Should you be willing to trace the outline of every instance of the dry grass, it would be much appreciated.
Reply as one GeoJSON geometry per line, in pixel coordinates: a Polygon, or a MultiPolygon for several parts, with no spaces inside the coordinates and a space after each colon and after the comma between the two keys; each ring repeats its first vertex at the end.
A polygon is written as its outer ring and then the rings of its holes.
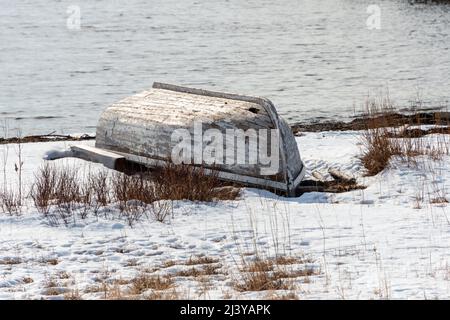
{"type": "Polygon", "coordinates": [[[416,209],[422,209],[422,204],[424,200],[424,198],[423,194],[419,191],[415,194],[414,199],[414,204],[413,208],[416,209]]]}
{"type": "Polygon", "coordinates": [[[154,184],[148,177],[143,174],[132,176],[127,175],[120,173],[115,173],[111,180],[112,196],[115,201],[119,203],[121,207],[125,210],[127,206],[129,201],[134,200],[147,204],[151,203],[157,200],[155,196],[155,188],[154,184]]]}
{"type": "Polygon", "coordinates": [[[159,222],[164,223],[172,213],[173,212],[172,207],[172,202],[168,201],[155,201],[148,206],[148,211],[149,209],[150,214],[155,220],[159,222]]]}
{"type": "Polygon", "coordinates": [[[59,289],[61,288],[51,287],[49,288],[44,289],[43,294],[49,296],[56,296],[62,294],[62,291],[59,289]]]}
{"type": "Polygon", "coordinates": [[[101,207],[107,206],[111,201],[110,197],[111,197],[108,183],[109,179],[109,175],[107,171],[100,171],[95,174],[89,174],[88,181],[89,188],[93,194],[93,199],[95,204],[94,208],[95,212],[101,207]]]}
{"type": "Polygon", "coordinates": [[[223,267],[222,266],[221,264],[208,264],[201,267],[193,267],[186,270],[183,270],[176,273],[175,276],[184,277],[193,277],[195,278],[220,274],[221,273],[217,270],[223,267]]]}
{"type": "Polygon", "coordinates": [[[44,283],[45,289],[44,288],[43,293],[44,295],[53,296],[60,295],[68,291],[65,287],[65,285],[54,276],[49,276],[51,277],[47,277],[44,283]]]}
{"type": "Polygon", "coordinates": [[[317,275],[321,272],[312,268],[305,266],[299,267],[293,265],[303,265],[312,262],[310,259],[288,256],[278,256],[274,258],[261,258],[261,256],[257,256],[255,260],[248,262],[242,257],[242,266],[240,269],[240,279],[235,281],[234,288],[238,291],[262,291],[291,290],[295,289],[294,279],[301,278],[307,279],[310,276],[317,275]]]}
{"type": "Polygon", "coordinates": [[[59,262],[57,258],[43,258],[42,260],[41,258],[41,263],[50,265],[55,266],[59,263],[59,262]]]}
{"type": "Polygon", "coordinates": [[[26,284],[30,284],[34,282],[34,280],[30,277],[24,277],[22,280],[23,283],[26,284]]]}
{"type": "Polygon", "coordinates": [[[368,130],[363,136],[364,142],[364,150],[362,158],[362,162],[364,166],[367,170],[367,175],[376,175],[387,167],[392,156],[399,154],[399,150],[386,133],[384,128],[379,128],[375,129],[368,130]]]}
{"type": "Polygon", "coordinates": [[[102,293],[102,298],[105,299],[116,300],[121,299],[125,299],[126,295],[122,287],[124,285],[128,285],[131,281],[120,279],[112,279],[111,274],[108,270],[104,270],[101,274],[102,275],[94,280],[99,283],[97,284],[88,286],[84,289],[84,293],[87,294],[98,293],[102,293]]]}
{"type": "Polygon", "coordinates": [[[205,169],[186,165],[176,165],[169,162],[167,165],[152,172],[142,172],[133,176],[129,176],[117,173],[113,178],[112,185],[114,198],[120,203],[125,203],[130,200],[137,200],[147,204],[162,200],[180,200],[203,201],[226,200],[234,200],[238,195],[238,189],[234,188],[223,188],[222,182],[218,179],[217,174],[207,175],[205,169]]]}
{"type": "Polygon", "coordinates": [[[23,262],[21,258],[17,257],[11,258],[8,257],[0,260],[0,264],[7,265],[14,265],[21,264],[23,262]]]}
{"type": "Polygon", "coordinates": [[[439,197],[435,198],[432,198],[430,201],[431,204],[444,204],[449,203],[448,199],[445,197],[439,197]]]}
{"type": "MultiPolygon", "coordinates": [[[[222,265],[217,259],[204,256],[192,258],[183,262],[175,262],[171,259],[167,266],[184,265],[186,269],[170,275],[159,275],[152,273],[147,272],[143,269],[133,279],[113,279],[111,273],[106,270],[100,273],[96,280],[97,284],[84,288],[83,293],[67,286],[75,283],[69,281],[70,275],[64,272],[58,273],[46,280],[44,295],[64,295],[64,299],[77,300],[83,299],[81,295],[92,294],[101,299],[137,299],[164,300],[183,299],[176,285],[176,281],[184,281],[180,277],[186,278],[190,281],[195,280],[198,284],[194,291],[198,298],[203,297],[208,298],[210,291],[213,287],[212,276],[226,274],[221,271],[222,265]]],[[[287,256],[263,260],[255,260],[247,264],[239,270],[239,280],[231,282],[232,288],[238,292],[267,291],[268,299],[299,299],[293,290],[297,290],[295,283],[302,280],[309,281],[308,277],[319,273],[311,269],[303,268],[297,269],[293,266],[307,261],[301,258],[287,256]],[[288,290],[293,292],[276,292],[279,290],[288,290]]]]}
{"type": "Polygon", "coordinates": [[[64,300],[82,300],[82,297],[78,289],[74,289],[76,290],[71,290],[71,291],[65,294],[64,295],[64,300]]]}
{"type": "Polygon", "coordinates": [[[123,300],[128,299],[128,297],[124,295],[122,288],[121,289],[120,285],[115,284],[111,286],[109,286],[105,285],[103,289],[104,293],[104,299],[113,300],[123,300]]]}
{"type": "Polygon", "coordinates": [[[152,275],[142,271],[134,278],[129,280],[123,279],[112,279],[108,278],[108,274],[105,274],[105,278],[97,285],[87,287],[84,291],[85,294],[98,293],[102,293],[102,298],[110,300],[132,300],[136,299],[157,300],[174,300],[181,299],[180,293],[176,290],[174,281],[168,276],[162,276],[152,275]]]}
{"type": "Polygon", "coordinates": [[[76,168],[65,167],[57,171],[57,177],[55,185],[54,193],[55,203],[56,209],[59,214],[60,218],[62,218],[65,224],[68,224],[72,212],[76,209],[76,205],[82,202],[83,196],[79,178],[77,172],[76,168]]]}
{"type": "Polygon", "coordinates": [[[138,262],[137,259],[130,259],[126,262],[125,266],[128,267],[138,266],[138,262]]]}
{"type": "Polygon", "coordinates": [[[172,289],[168,291],[154,291],[149,294],[144,295],[143,299],[150,300],[178,300],[185,299],[176,289],[172,289]]]}
{"type": "Polygon", "coordinates": [[[222,264],[219,263],[219,259],[211,257],[205,256],[194,256],[196,257],[191,257],[187,260],[183,261],[168,260],[163,263],[162,268],[168,268],[176,265],[183,266],[190,266],[192,267],[176,272],[173,276],[180,277],[205,278],[213,275],[224,274],[224,272],[218,270],[222,268],[222,264]]]}
{"type": "Polygon", "coordinates": [[[318,272],[318,271],[312,268],[302,268],[304,269],[290,270],[278,270],[274,272],[274,274],[277,278],[281,278],[285,279],[292,278],[307,277],[320,274],[318,272]]]}
{"type": "Polygon", "coordinates": [[[134,295],[139,295],[151,289],[152,290],[161,291],[169,289],[174,286],[174,281],[169,277],[164,277],[146,274],[147,273],[140,273],[137,277],[131,280],[131,286],[129,292],[134,295]]]}
{"type": "Polygon", "coordinates": [[[52,224],[58,224],[60,219],[67,225],[73,217],[73,212],[76,210],[80,203],[85,202],[86,198],[82,191],[81,181],[78,176],[78,170],[74,168],[64,167],[59,168],[54,165],[47,163],[35,174],[35,181],[31,190],[31,196],[38,211],[48,217],[51,207],[55,208],[56,216],[49,217],[52,224]]]}
{"type": "Polygon", "coordinates": [[[71,275],[67,272],[65,271],[61,271],[56,274],[58,275],[56,275],[58,279],[66,280],[71,278],[71,275]]]}
{"type": "Polygon", "coordinates": [[[210,264],[219,262],[219,259],[214,258],[206,256],[199,256],[197,257],[191,257],[183,264],[188,265],[193,265],[206,264],[210,264]]]}
{"type": "Polygon", "coordinates": [[[19,215],[21,214],[22,204],[22,200],[20,194],[12,189],[5,188],[2,190],[0,190],[0,208],[2,212],[12,216],[15,215],[19,215]]]}
{"type": "Polygon", "coordinates": [[[93,293],[95,293],[104,292],[107,287],[103,285],[89,285],[84,289],[84,293],[88,294],[93,293]]]}
{"type": "Polygon", "coordinates": [[[114,285],[128,285],[130,282],[130,280],[120,278],[118,279],[114,279],[113,282],[114,285]]]}
{"type": "Polygon", "coordinates": [[[243,292],[248,291],[255,291],[278,290],[289,290],[293,288],[292,284],[288,283],[278,276],[274,271],[275,266],[273,260],[259,260],[259,259],[251,263],[247,264],[241,269],[240,276],[240,280],[235,282],[234,287],[237,291],[243,292]]]}
{"type": "Polygon", "coordinates": [[[157,186],[157,192],[160,199],[181,200],[202,201],[225,200],[233,200],[237,198],[239,190],[235,188],[222,188],[223,184],[219,179],[216,173],[208,175],[204,168],[185,165],[176,165],[169,162],[167,165],[153,173],[153,176],[157,186]]]}
{"type": "Polygon", "coordinates": [[[31,195],[34,201],[35,206],[38,210],[40,212],[44,214],[48,214],[50,208],[51,202],[54,198],[55,191],[54,190],[56,184],[57,176],[56,178],[57,173],[56,168],[48,163],[46,163],[39,170],[35,175],[35,182],[32,187],[31,195]]]}
{"type": "Polygon", "coordinates": [[[289,290],[293,289],[292,285],[277,277],[266,272],[248,272],[243,276],[241,281],[235,283],[234,289],[241,292],[252,291],[280,290],[289,290]]]}
{"type": "MultiPolygon", "coordinates": [[[[160,222],[166,222],[172,215],[172,200],[212,201],[234,199],[239,195],[239,189],[232,187],[224,187],[215,175],[207,175],[203,169],[189,166],[170,164],[152,173],[144,171],[134,175],[128,175],[116,172],[110,176],[106,171],[94,172],[89,172],[82,177],[80,171],[66,166],[58,167],[52,164],[46,163],[35,175],[35,180],[30,194],[38,211],[48,218],[50,224],[55,225],[62,223],[66,225],[75,221],[77,217],[85,219],[91,216],[107,218],[117,218],[124,219],[131,227],[144,218],[150,218],[160,222]],[[117,210],[108,210],[117,203],[120,213],[117,217],[117,210]]],[[[0,203],[9,204],[5,195],[0,203]]]]}
{"type": "Polygon", "coordinates": [[[164,262],[162,266],[162,268],[167,268],[171,267],[178,264],[177,263],[175,260],[168,260],[164,262]]]}
{"type": "Polygon", "coordinates": [[[299,264],[312,263],[313,261],[312,259],[303,257],[282,256],[277,256],[279,257],[276,257],[274,263],[277,265],[286,265],[299,264]]]}
{"type": "Polygon", "coordinates": [[[257,259],[257,260],[245,265],[242,269],[242,271],[247,272],[266,272],[273,271],[275,266],[274,261],[272,260],[266,259],[268,260],[257,259]]]}
{"type": "MultiPolygon", "coordinates": [[[[431,140],[420,139],[429,132],[419,129],[408,129],[408,125],[399,127],[390,127],[392,120],[392,115],[396,114],[388,97],[379,101],[368,101],[366,107],[366,129],[363,134],[362,139],[362,155],[361,160],[369,176],[375,175],[384,170],[388,165],[393,156],[397,156],[409,164],[416,164],[416,157],[424,155],[434,160],[439,160],[444,155],[450,155],[450,145],[448,139],[445,134],[449,133],[448,128],[435,128],[428,133],[438,134],[431,140]]],[[[420,119],[414,119],[414,125],[420,125],[420,119]]],[[[440,119],[434,119],[433,122],[438,124],[440,119]]]]}
{"type": "Polygon", "coordinates": [[[312,263],[313,261],[308,258],[288,256],[278,256],[272,259],[268,258],[258,258],[250,263],[244,263],[243,271],[251,272],[258,271],[272,271],[277,268],[284,266],[298,264],[312,263]]]}
{"type": "Polygon", "coordinates": [[[389,99],[381,99],[381,101],[366,101],[366,107],[367,127],[362,138],[363,150],[363,154],[361,159],[364,166],[367,170],[367,175],[376,175],[387,167],[392,156],[400,153],[400,149],[397,143],[393,140],[391,138],[389,127],[391,116],[394,109],[389,99]]]}

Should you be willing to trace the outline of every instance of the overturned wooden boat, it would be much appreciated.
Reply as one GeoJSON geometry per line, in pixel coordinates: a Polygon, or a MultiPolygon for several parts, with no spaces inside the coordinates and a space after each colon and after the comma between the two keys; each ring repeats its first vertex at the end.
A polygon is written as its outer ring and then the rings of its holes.
{"type": "Polygon", "coordinates": [[[126,98],[108,107],[103,113],[98,121],[95,147],[79,146],[72,146],[72,156],[103,163],[107,167],[118,170],[128,162],[135,163],[153,168],[162,166],[169,161],[204,167],[206,172],[214,172],[221,179],[255,187],[279,191],[289,196],[294,196],[297,188],[304,176],[305,171],[293,133],[287,123],[280,117],[271,101],[263,98],[209,91],[159,83],[154,83],[152,89],[126,98]]]}

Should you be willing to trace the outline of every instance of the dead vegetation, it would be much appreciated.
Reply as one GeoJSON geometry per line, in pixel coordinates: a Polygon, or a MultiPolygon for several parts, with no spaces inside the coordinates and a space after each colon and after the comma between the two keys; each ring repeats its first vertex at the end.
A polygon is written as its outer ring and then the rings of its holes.
{"type": "Polygon", "coordinates": [[[237,198],[239,194],[239,189],[235,188],[225,187],[222,181],[218,178],[218,174],[216,171],[212,173],[208,174],[204,168],[185,165],[177,165],[169,163],[162,168],[157,170],[153,173],[153,177],[156,184],[157,193],[159,199],[181,200],[202,201],[225,200],[233,200],[237,198]]]}
{"type": "Polygon", "coordinates": [[[33,186],[32,185],[31,196],[34,201],[35,206],[38,210],[40,212],[44,214],[48,214],[51,202],[55,197],[55,188],[57,177],[57,171],[55,167],[47,163],[35,174],[35,182],[33,186]]]}
{"type": "Polygon", "coordinates": [[[23,283],[26,284],[30,284],[34,282],[33,278],[29,277],[24,277],[22,280],[23,283]]]}
{"type": "Polygon", "coordinates": [[[450,131],[448,126],[441,126],[441,123],[449,124],[447,116],[443,121],[441,113],[434,113],[432,119],[427,119],[427,123],[432,123],[437,126],[430,129],[415,128],[412,126],[422,126],[420,115],[410,119],[412,123],[395,126],[397,113],[388,96],[378,100],[380,101],[373,100],[366,102],[366,126],[362,138],[362,155],[361,160],[369,176],[375,175],[384,170],[388,165],[392,157],[398,157],[408,164],[416,164],[416,157],[421,156],[426,156],[434,160],[440,160],[442,156],[450,154],[450,144],[447,136],[450,131]],[[431,138],[425,136],[429,134],[435,135],[431,138]]]}
{"type": "Polygon", "coordinates": [[[41,258],[41,263],[49,265],[56,266],[59,262],[57,258],[43,258],[42,260],[41,258]]]}
{"type": "MultiPolygon", "coordinates": [[[[393,108],[389,113],[390,116],[387,120],[383,113],[368,114],[365,109],[362,115],[349,122],[337,121],[313,122],[292,124],[291,128],[296,135],[306,132],[342,131],[355,131],[366,130],[368,121],[375,123],[379,126],[392,127],[398,127],[408,125],[440,125],[449,128],[450,124],[450,112],[445,112],[441,111],[435,112],[414,112],[410,114],[406,114],[398,112],[393,108]]],[[[415,103],[420,105],[420,101],[415,103]]],[[[377,100],[375,103],[379,103],[377,100]]]]}
{"type": "Polygon", "coordinates": [[[17,265],[22,263],[23,262],[21,258],[17,257],[9,257],[1,259],[0,260],[0,265],[17,265]]]}
{"type": "Polygon", "coordinates": [[[191,257],[183,264],[188,265],[192,265],[209,264],[218,263],[219,261],[219,259],[211,257],[205,256],[194,256],[196,257],[191,257]]]}
{"type": "Polygon", "coordinates": [[[293,289],[293,284],[287,282],[272,271],[274,267],[272,263],[268,261],[256,261],[248,265],[243,268],[240,273],[240,280],[235,281],[234,288],[238,291],[242,292],[249,291],[283,290],[289,290],[293,289]]]}
{"type": "MultiPolygon", "coordinates": [[[[176,287],[173,277],[166,275],[162,275],[152,274],[142,269],[134,278],[128,280],[122,279],[111,279],[112,275],[108,272],[104,273],[101,278],[99,278],[98,284],[86,287],[81,294],[77,289],[75,297],[81,299],[82,295],[96,294],[101,294],[101,298],[109,300],[138,300],[142,299],[147,300],[175,300],[182,299],[183,297],[176,287]]],[[[69,294],[72,294],[72,290],[69,294]]]]}
{"type": "Polygon", "coordinates": [[[131,226],[145,218],[150,218],[160,222],[166,222],[172,214],[172,201],[177,200],[206,201],[229,200],[236,199],[240,189],[224,187],[216,175],[207,175],[203,169],[188,166],[171,164],[155,172],[149,172],[143,171],[134,175],[128,175],[117,172],[110,174],[106,171],[89,171],[82,176],[79,170],[66,166],[57,167],[55,164],[45,163],[35,175],[35,182],[32,187],[30,194],[38,211],[48,219],[51,225],[68,225],[78,218],[85,219],[90,216],[108,218],[119,218],[124,220],[131,226]],[[114,216],[115,210],[111,210],[116,204],[120,212],[118,216],[114,216]]]}
{"type": "Polygon", "coordinates": [[[15,137],[11,138],[0,138],[0,145],[5,144],[26,143],[48,142],[63,141],[78,141],[91,140],[95,139],[95,136],[85,135],[77,136],[65,135],[50,134],[46,135],[33,135],[19,138],[15,137]]]}
{"type": "Polygon", "coordinates": [[[2,212],[6,213],[11,216],[18,215],[22,214],[21,213],[22,205],[21,195],[14,190],[10,188],[5,188],[7,189],[0,190],[0,208],[2,212]]]}
{"type": "Polygon", "coordinates": [[[313,260],[309,258],[305,257],[282,256],[281,256],[277,256],[274,261],[275,264],[278,265],[285,265],[300,264],[313,263],[313,260]]]}
{"type": "MultiPolygon", "coordinates": [[[[180,292],[176,282],[183,281],[179,278],[184,278],[188,281],[195,281],[198,285],[193,292],[199,297],[208,297],[210,290],[214,288],[213,276],[229,274],[221,270],[223,266],[220,260],[205,257],[197,260],[191,259],[174,263],[173,259],[163,265],[172,266],[185,266],[189,268],[172,273],[161,274],[156,271],[147,272],[143,269],[134,277],[128,280],[120,279],[113,279],[110,273],[102,274],[96,285],[85,288],[81,293],[77,290],[69,290],[63,295],[67,299],[81,299],[84,294],[101,294],[103,299],[136,299],[163,300],[182,299],[186,296],[180,292]]],[[[254,291],[261,292],[266,291],[270,299],[298,299],[296,292],[298,292],[296,282],[309,282],[309,277],[320,273],[306,264],[311,260],[297,257],[285,256],[275,258],[246,262],[235,275],[231,274],[233,280],[229,286],[237,292],[247,292],[254,291]]],[[[49,289],[46,293],[61,294],[59,278],[52,278],[53,283],[45,286],[49,289]]]]}
{"type": "Polygon", "coordinates": [[[434,206],[445,207],[450,203],[448,193],[446,182],[442,177],[444,175],[443,170],[439,163],[427,162],[422,168],[426,175],[421,176],[414,186],[414,193],[412,196],[414,209],[421,209],[428,206],[434,206]]]}
{"type": "Polygon", "coordinates": [[[240,271],[239,279],[235,280],[234,287],[237,291],[243,292],[248,291],[263,291],[290,290],[294,290],[296,286],[295,285],[294,279],[298,280],[298,278],[306,278],[310,276],[317,275],[319,272],[315,269],[304,265],[308,260],[304,260],[293,257],[288,257],[283,256],[273,259],[263,259],[259,258],[248,263],[243,259],[243,266],[240,271]],[[296,267],[291,266],[296,264],[296,267]],[[297,266],[301,264],[301,267],[297,266]]]}
{"type": "Polygon", "coordinates": [[[149,294],[145,294],[143,298],[146,300],[176,300],[187,299],[181,295],[176,289],[170,289],[172,290],[164,291],[153,291],[149,294]]]}
{"type": "MultiPolygon", "coordinates": [[[[210,293],[214,288],[213,276],[228,274],[218,270],[223,267],[221,261],[205,260],[198,264],[189,265],[187,260],[179,264],[190,267],[185,270],[175,273],[159,274],[153,270],[149,272],[142,269],[134,277],[129,279],[115,278],[113,272],[105,270],[100,273],[94,284],[82,288],[78,287],[73,276],[65,271],[61,271],[51,275],[47,275],[43,280],[41,294],[45,296],[58,296],[68,300],[96,299],[119,300],[163,300],[184,299],[188,296],[179,290],[179,281],[194,281],[198,284],[192,292],[198,298],[208,298],[210,293]]],[[[278,259],[261,260],[250,262],[239,271],[239,280],[230,282],[230,290],[237,292],[247,292],[252,291],[267,292],[267,299],[298,299],[296,282],[319,273],[315,270],[306,268],[286,268],[282,266],[291,266],[306,262],[304,260],[292,257],[283,257],[278,259]]],[[[24,277],[22,283],[26,285],[35,282],[31,277],[24,277]]],[[[231,297],[230,291],[223,291],[225,296],[231,297]]]]}
{"type": "MultiPolygon", "coordinates": [[[[0,186],[0,209],[3,213],[7,213],[11,216],[16,215],[20,215],[22,211],[23,201],[24,196],[23,193],[23,182],[22,175],[24,162],[22,155],[22,147],[21,138],[18,139],[17,144],[11,150],[9,145],[2,146],[1,154],[2,156],[2,183],[0,186]],[[7,178],[7,170],[9,154],[14,150],[17,158],[14,164],[15,177],[7,178]]],[[[8,127],[5,122],[3,128],[6,136],[8,133],[8,127]]],[[[20,129],[17,135],[20,137],[20,129]]]]}
{"type": "Polygon", "coordinates": [[[43,295],[50,296],[55,296],[68,294],[71,290],[67,287],[72,284],[67,279],[69,278],[61,278],[56,275],[51,275],[53,276],[47,276],[44,282],[44,288],[42,292],[43,295]]]}
{"type": "MultiPolygon", "coordinates": [[[[240,193],[238,188],[224,186],[215,173],[208,175],[203,168],[184,165],[169,164],[152,172],[142,168],[142,171],[127,175],[122,173],[109,174],[106,170],[82,172],[77,168],[65,165],[58,167],[54,164],[46,163],[35,173],[35,179],[29,193],[23,191],[22,172],[24,163],[22,157],[22,144],[26,142],[58,141],[69,140],[88,140],[94,138],[89,136],[78,137],[55,135],[21,137],[20,131],[17,138],[0,139],[3,170],[3,183],[0,187],[0,210],[10,215],[20,215],[24,201],[29,195],[38,211],[46,217],[51,225],[68,225],[75,222],[77,218],[85,219],[89,217],[117,218],[125,220],[131,227],[144,218],[150,218],[160,222],[166,222],[172,213],[172,201],[177,200],[205,201],[230,200],[236,199],[240,193]],[[17,183],[12,181],[7,175],[7,164],[12,149],[17,153],[17,161],[14,165],[16,173],[17,183]],[[113,209],[116,204],[119,208],[120,214],[116,216],[113,209]],[[16,144],[12,148],[10,144],[16,144]]],[[[6,137],[8,127],[5,122],[4,129],[6,137]]]]}
{"type": "Polygon", "coordinates": [[[437,198],[432,198],[430,201],[431,204],[444,204],[449,203],[448,199],[445,197],[435,197],[437,198]]]}
{"type": "Polygon", "coordinates": [[[218,271],[218,270],[222,268],[222,264],[207,264],[200,267],[192,267],[186,270],[182,270],[176,273],[175,276],[182,277],[192,277],[196,278],[206,276],[217,275],[222,273],[218,271]]]}
{"type": "Polygon", "coordinates": [[[174,282],[172,278],[166,276],[166,277],[150,275],[146,273],[141,273],[135,278],[131,281],[131,285],[129,293],[133,295],[139,295],[149,290],[160,291],[166,290],[171,288],[174,286],[174,282]]]}
{"type": "Polygon", "coordinates": [[[82,297],[78,289],[74,289],[76,290],[69,290],[71,291],[65,294],[64,295],[64,300],[82,300],[82,297]]]}

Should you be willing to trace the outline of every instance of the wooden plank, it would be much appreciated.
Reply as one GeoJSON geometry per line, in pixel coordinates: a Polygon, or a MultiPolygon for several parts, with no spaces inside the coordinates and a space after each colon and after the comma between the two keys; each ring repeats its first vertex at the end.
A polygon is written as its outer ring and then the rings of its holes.
{"type": "Polygon", "coordinates": [[[313,171],[312,174],[312,176],[318,180],[319,181],[324,182],[325,180],[324,176],[319,172],[317,171],[313,171]]]}
{"type": "Polygon", "coordinates": [[[350,183],[356,183],[356,179],[353,177],[343,172],[336,169],[330,168],[328,171],[331,176],[337,181],[342,181],[350,183]]]}
{"type": "Polygon", "coordinates": [[[89,161],[102,164],[106,167],[111,169],[120,170],[125,166],[126,158],[121,155],[112,152],[97,148],[88,146],[71,146],[72,156],[78,158],[89,161]]]}

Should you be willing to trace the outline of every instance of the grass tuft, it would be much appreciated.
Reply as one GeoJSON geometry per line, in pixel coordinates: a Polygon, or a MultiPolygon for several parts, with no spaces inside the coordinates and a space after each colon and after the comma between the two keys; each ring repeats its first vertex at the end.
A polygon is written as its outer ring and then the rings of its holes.
{"type": "MultiPolygon", "coordinates": [[[[446,136],[449,132],[448,127],[439,128],[439,127],[434,128],[428,133],[435,133],[434,139],[422,139],[428,132],[421,129],[409,128],[411,126],[420,126],[420,119],[416,119],[408,125],[396,126],[393,124],[392,120],[396,114],[389,98],[385,98],[378,101],[370,101],[366,103],[366,128],[362,136],[362,154],[361,159],[363,164],[367,171],[366,174],[370,176],[376,175],[385,169],[389,164],[392,157],[397,156],[407,163],[412,165],[416,164],[416,156],[427,156],[434,160],[440,160],[443,155],[449,155],[450,151],[449,142],[446,136]]],[[[441,121],[437,118],[432,121],[437,124],[441,121]]],[[[439,117],[439,114],[434,114],[433,117],[439,117]]]]}
{"type": "Polygon", "coordinates": [[[143,293],[149,290],[158,290],[156,291],[166,290],[172,288],[174,284],[173,280],[169,277],[164,277],[151,275],[144,273],[140,273],[138,276],[131,280],[130,294],[138,295],[143,293]]]}

